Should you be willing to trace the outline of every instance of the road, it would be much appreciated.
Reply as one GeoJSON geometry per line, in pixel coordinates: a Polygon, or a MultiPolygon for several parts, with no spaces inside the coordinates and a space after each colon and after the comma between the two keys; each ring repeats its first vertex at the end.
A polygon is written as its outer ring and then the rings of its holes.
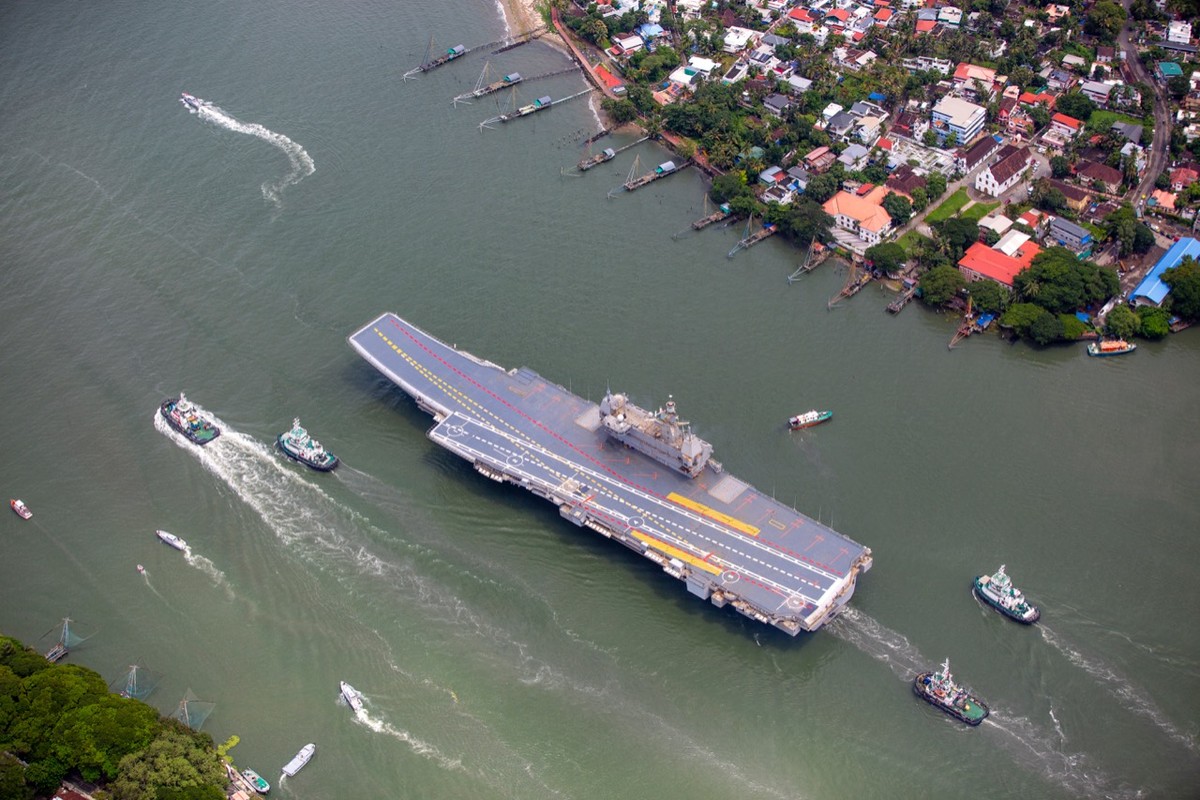
{"type": "MultiPolygon", "coordinates": [[[[1154,184],[1158,176],[1166,167],[1168,158],[1170,129],[1170,105],[1162,86],[1146,71],[1139,58],[1133,34],[1134,19],[1130,16],[1118,37],[1119,47],[1126,53],[1126,62],[1130,71],[1137,80],[1150,86],[1155,95],[1154,104],[1154,131],[1146,168],[1142,182],[1132,193],[1132,202],[1137,204],[1154,189],[1154,184]]],[[[1127,13],[1132,5],[1132,0],[1122,0],[1127,13]]]]}

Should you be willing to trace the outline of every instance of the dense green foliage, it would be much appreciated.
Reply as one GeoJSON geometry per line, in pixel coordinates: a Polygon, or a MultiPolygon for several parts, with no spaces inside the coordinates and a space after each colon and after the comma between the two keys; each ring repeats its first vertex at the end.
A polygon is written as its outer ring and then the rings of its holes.
{"type": "Polygon", "coordinates": [[[1030,267],[1018,273],[1014,280],[1014,288],[1020,301],[1035,304],[1053,314],[1068,313],[1102,302],[1115,295],[1119,289],[1119,282],[1114,269],[1100,267],[1089,261],[1079,261],[1067,248],[1053,247],[1040,252],[1034,259],[1030,267]]]}
{"type": "Polygon", "coordinates": [[[1122,304],[1115,307],[1110,311],[1105,320],[1105,333],[1110,336],[1121,339],[1129,339],[1139,330],[1140,326],[1138,316],[1126,305],[1122,304]]]}
{"type": "Polygon", "coordinates": [[[1012,328],[1019,336],[1029,338],[1043,345],[1062,339],[1064,335],[1063,323],[1060,318],[1041,307],[1030,303],[1016,303],[1009,307],[1000,320],[1001,324],[1012,328]]]}
{"type": "Polygon", "coordinates": [[[204,796],[220,800],[225,774],[208,735],[193,732],[178,723],[160,718],[155,710],[141,702],[111,694],[102,678],[92,670],[69,664],[53,664],[12,638],[0,636],[0,753],[9,753],[27,764],[0,758],[0,797],[25,798],[52,794],[68,772],[76,771],[90,782],[110,782],[114,799],[154,800],[159,787],[207,786],[218,793],[204,796]],[[165,737],[186,742],[186,759],[175,758],[153,773],[132,774],[130,769],[165,737]]]}
{"type": "Polygon", "coordinates": [[[1148,339],[1156,340],[1164,338],[1168,335],[1170,315],[1165,309],[1144,306],[1136,310],[1139,322],[1139,334],[1148,339]]]}
{"type": "Polygon", "coordinates": [[[1120,4],[1111,0],[1099,0],[1088,13],[1085,20],[1084,29],[1087,33],[1098,37],[1107,42],[1113,42],[1125,24],[1127,17],[1127,12],[1120,4]]]}
{"type": "Polygon", "coordinates": [[[973,307],[980,312],[999,314],[1005,310],[1010,300],[1010,292],[998,283],[990,280],[979,280],[971,283],[968,287],[968,292],[972,300],[973,307]]]}
{"type": "Polygon", "coordinates": [[[1119,252],[1122,257],[1135,252],[1140,253],[1148,252],[1154,244],[1154,236],[1152,231],[1138,219],[1131,205],[1125,203],[1118,209],[1105,217],[1104,223],[1108,233],[1108,238],[1117,240],[1119,244],[1119,252]]]}
{"type": "Polygon", "coordinates": [[[910,200],[905,196],[893,193],[888,193],[882,201],[882,206],[886,210],[893,220],[893,224],[899,226],[905,224],[909,219],[912,213],[912,205],[910,200]]]}
{"type": "Polygon", "coordinates": [[[943,264],[934,267],[923,273],[919,281],[922,301],[931,306],[940,306],[945,304],[965,286],[966,280],[956,267],[948,264],[943,264]]]}
{"type": "Polygon", "coordinates": [[[1084,122],[1088,120],[1096,108],[1095,103],[1080,91],[1074,91],[1063,95],[1057,99],[1055,105],[1057,111],[1084,122]]]}
{"type": "Polygon", "coordinates": [[[903,248],[895,242],[885,242],[868,248],[865,252],[866,259],[873,263],[874,268],[887,273],[893,273],[902,268],[907,260],[907,256],[903,248]]]}
{"type": "Polygon", "coordinates": [[[1161,278],[1171,289],[1170,294],[1171,310],[1177,315],[1185,320],[1194,321],[1200,320],[1200,263],[1190,256],[1184,258],[1177,267],[1166,270],[1161,278]]]}

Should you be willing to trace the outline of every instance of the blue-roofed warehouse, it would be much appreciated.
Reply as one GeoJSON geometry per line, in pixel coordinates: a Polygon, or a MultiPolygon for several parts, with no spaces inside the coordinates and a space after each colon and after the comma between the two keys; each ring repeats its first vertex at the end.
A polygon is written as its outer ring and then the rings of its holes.
{"type": "Polygon", "coordinates": [[[1200,241],[1190,237],[1180,239],[1170,248],[1132,292],[1129,300],[1136,305],[1144,305],[1161,306],[1169,291],[1169,286],[1161,280],[1164,272],[1177,266],[1187,255],[1200,261],[1200,241]]]}

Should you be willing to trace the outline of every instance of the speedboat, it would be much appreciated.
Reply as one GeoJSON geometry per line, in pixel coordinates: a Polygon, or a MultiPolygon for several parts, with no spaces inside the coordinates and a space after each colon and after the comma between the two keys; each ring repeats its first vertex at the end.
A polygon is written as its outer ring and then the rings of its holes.
{"type": "Polygon", "coordinates": [[[180,102],[194,112],[198,112],[201,108],[203,104],[203,101],[192,95],[185,92],[181,93],[180,102]]]}
{"type": "Polygon", "coordinates": [[[171,533],[161,530],[156,530],[156,536],[164,543],[180,551],[186,551],[188,546],[185,540],[171,533]]]}
{"type": "Polygon", "coordinates": [[[353,687],[345,681],[340,681],[340,687],[341,695],[353,711],[357,712],[363,709],[363,695],[353,687]]]}
{"type": "Polygon", "coordinates": [[[242,770],[241,774],[244,779],[249,782],[256,792],[260,794],[267,794],[271,788],[268,782],[252,769],[247,768],[242,770]]]}
{"type": "Polygon", "coordinates": [[[145,569],[143,565],[141,564],[137,564],[137,572],[144,575],[145,573],[145,569]]]}
{"type": "Polygon", "coordinates": [[[12,510],[22,518],[26,520],[30,519],[32,515],[32,511],[19,499],[10,499],[10,506],[12,510]]]}

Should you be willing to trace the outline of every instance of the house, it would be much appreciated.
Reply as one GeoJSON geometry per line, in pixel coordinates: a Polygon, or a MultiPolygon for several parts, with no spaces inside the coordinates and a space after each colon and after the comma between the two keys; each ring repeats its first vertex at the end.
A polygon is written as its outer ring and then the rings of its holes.
{"type": "Polygon", "coordinates": [[[1075,138],[1082,129],[1083,123],[1079,120],[1056,111],[1051,118],[1049,130],[1047,136],[1052,137],[1057,144],[1062,144],[1075,138]]]}
{"type": "Polygon", "coordinates": [[[1049,187],[1054,189],[1062,193],[1066,201],[1068,208],[1078,213],[1082,211],[1088,204],[1091,200],[1091,193],[1088,191],[1056,179],[1048,179],[1047,183],[1049,187]]]}
{"type": "Polygon", "coordinates": [[[857,170],[866,166],[868,160],[869,152],[868,148],[860,144],[855,143],[846,148],[836,160],[844,165],[849,170],[857,170]]]}
{"type": "Polygon", "coordinates": [[[1049,228],[1046,235],[1048,241],[1053,240],[1057,245],[1067,248],[1080,257],[1085,257],[1090,254],[1094,244],[1093,237],[1090,231],[1064,218],[1055,216],[1051,218],[1049,228]]]}
{"type": "Polygon", "coordinates": [[[763,100],[764,109],[770,114],[778,118],[783,118],[789,110],[794,107],[794,104],[788,96],[776,93],[772,93],[763,100]]]}
{"type": "Polygon", "coordinates": [[[814,149],[804,157],[805,164],[809,171],[820,174],[825,172],[837,161],[837,154],[833,153],[828,146],[823,146],[814,149]]]}
{"type": "Polygon", "coordinates": [[[1070,69],[1076,72],[1082,72],[1085,68],[1087,63],[1085,59],[1080,56],[1073,54],[1067,54],[1062,57],[1061,64],[1064,68],[1070,69]]]}
{"type": "Polygon", "coordinates": [[[1177,63],[1171,62],[1158,62],[1155,68],[1155,72],[1159,79],[1165,82],[1171,78],[1181,76],[1183,73],[1181,68],[1177,63]]]}
{"type": "Polygon", "coordinates": [[[1005,123],[1005,129],[1009,134],[1021,136],[1029,136],[1034,132],[1036,125],[1029,112],[1026,107],[1021,106],[1010,111],[1005,123]]]}
{"type": "Polygon", "coordinates": [[[955,169],[964,175],[969,173],[985,161],[1001,147],[1001,142],[992,136],[985,136],[969,148],[961,148],[956,152],[955,169]]]}
{"type": "Polygon", "coordinates": [[[722,84],[729,85],[737,83],[748,78],[749,66],[746,62],[740,60],[735,62],[723,76],[721,80],[722,84]]]}
{"type": "Polygon", "coordinates": [[[1102,185],[1102,190],[1110,194],[1119,194],[1124,176],[1120,170],[1106,165],[1090,161],[1080,161],[1075,168],[1075,175],[1093,189],[1096,184],[1102,185]]]}
{"type": "Polygon", "coordinates": [[[631,33],[630,34],[618,35],[612,38],[613,44],[613,49],[619,55],[628,55],[639,50],[644,49],[645,43],[641,36],[631,33]]]}
{"type": "Polygon", "coordinates": [[[1116,131],[1129,142],[1136,144],[1141,141],[1143,130],[1143,126],[1131,123],[1119,122],[1112,123],[1111,130],[1116,131]]]}
{"type": "Polygon", "coordinates": [[[1177,192],[1183,191],[1200,178],[1200,173],[1195,169],[1188,167],[1180,167],[1175,169],[1170,173],[1168,178],[1171,189],[1177,192]]]}
{"type": "Polygon", "coordinates": [[[1056,95],[1048,93],[1034,93],[1027,91],[1021,94],[1018,99],[1020,104],[1024,106],[1032,107],[1042,103],[1049,109],[1053,110],[1055,103],[1056,95]]]}
{"type": "Polygon", "coordinates": [[[723,50],[727,53],[736,53],[740,52],[748,47],[753,46],[759,41],[761,34],[752,30],[735,26],[731,26],[727,31],[723,41],[723,50]]]}
{"type": "Polygon", "coordinates": [[[961,25],[963,14],[962,10],[953,6],[942,6],[938,13],[938,22],[952,28],[957,28],[961,25]]]}
{"type": "Polygon", "coordinates": [[[688,58],[688,68],[694,70],[705,78],[709,78],[720,65],[718,61],[699,56],[693,55],[688,58]]]}
{"type": "Polygon", "coordinates": [[[937,72],[943,75],[949,75],[954,68],[954,64],[950,60],[926,56],[916,56],[918,57],[902,59],[901,66],[910,72],[925,71],[932,71],[937,72]]]}
{"type": "Polygon", "coordinates": [[[987,215],[980,219],[978,224],[981,229],[991,230],[999,236],[1002,237],[1013,227],[1014,221],[1001,214],[992,213],[987,215]]]}
{"type": "Polygon", "coordinates": [[[1184,257],[1189,256],[1200,261],[1200,241],[1194,238],[1180,238],[1162,257],[1133,291],[1130,295],[1130,302],[1136,305],[1147,305],[1160,307],[1171,289],[1162,281],[1162,274],[1167,270],[1177,267],[1184,257]]]}
{"type": "Polygon", "coordinates": [[[807,184],[811,177],[808,171],[801,167],[797,166],[787,169],[788,180],[788,184],[794,192],[801,193],[806,190],[807,184]]]}
{"type": "Polygon", "coordinates": [[[961,89],[974,94],[978,85],[982,94],[986,97],[990,97],[994,92],[994,85],[997,81],[996,70],[964,62],[960,62],[956,67],[952,81],[961,89]]]}
{"type": "Polygon", "coordinates": [[[882,206],[882,202],[888,191],[884,186],[876,186],[864,196],[842,190],[838,192],[823,205],[824,211],[834,218],[835,224],[840,228],[851,232],[870,245],[878,244],[892,225],[892,218],[882,206]]]}
{"type": "Polygon", "coordinates": [[[904,110],[898,115],[891,128],[891,135],[898,136],[903,136],[919,142],[929,127],[929,121],[914,111],[904,110]]]}
{"type": "Polygon", "coordinates": [[[844,111],[844,107],[836,103],[830,102],[822,111],[822,117],[826,123],[839,113],[844,111]]]}
{"type": "Polygon", "coordinates": [[[1189,44],[1192,37],[1192,23],[1184,21],[1170,21],[1167,27],[1166,41],[1175,44],[1181,44],[1185,45],[1189,44]]]}
{"type": "Polygon", "coordinates": [[[626,88],[623,82],[609,71],[603,64],[598,64],[594,71],[596,76],[613,95],[618,96],[625,94],[626,88]]]}
{"type": "Polygon", "coordinates": [[[936,19],[919,19],[915,25],[915,33],[922,34],[932,33],[938,28],[938,23],[936,19]]]}
{"type": "Polygon", "coordinates": [[[1060,92],[1068,91],[1078,80],[1068,72],[1061,69],[1049,69],[1044,76],[1047,81],[1047,87],[1052,90],[1060,92]]]}
{"type": "Polygon", "coordinates": [[[1095,62],[1101,64],[1107,64],[1112,63],[1115,59],[1116,55],[1114,47],[1101,45],[1096,48],[1096,55],[1095,62]]]}
{"type": "Polygon", "coordinates": [[[785,171],[779,166],[770,166],[758,174],[758,182],[766,186],[770,187],[786,181],[787,175],[785,171]]]}
{"type": "Polygon", "coordinates": [[[952,134],[960,144],[966,144],[972,141],[982,129],[986,118],[986,108],[956,97],[945,96],[933,107],[931,123],[941,143],[952,134]]]}
{"type": "Polygon", "coordinates": [[[882,129],[883,119],[873,116],[859,118],[854,134],[858,141],[869,147],[875,144],[880,138],[882,134],[882,129]]]}
{"type": "Polygon", "coordinates": [[[1048,215],[1041,211],[1036,209],[1031,209],[1019,216],[1016,222],[1026,226],[1035,236],[1040,238],[1044,233],[1045,229],[1048,224],[1048,215]]]}
{"type": "Polygon", "coordinates": [[[1028,147],[1018,147],[1008,144],[1000,152],[997,161],[981,170],[975,181],[975,188],[993,197],[999,197],[1019,182],[1032,161],[1032,156],[1028,147]]]}
{"type": "Polygon", "coordinates": [[[958,268],[967,281],[990,280],[1011,289],[1016,275],[1030,265],[1037,254],[1041,252],[1041,248],[1025,234],[1018,231],[1010,231],[992,248],[981,242],[975,242],[964,254],[958,263],[958,268]]]}
{"type": "Polygon", "coordinates": [[[1083,94],[1099,106],[1103,108],[1108,106],[1110,95],[1116,84],[1086,80],[1081,83],[1080,88],[1083,94]]]}
{"type": "Polygon", "coordinates": [[[826,125],[826,130],[830,135],[840,137],[845,136],[855,125],[857,121],[857,117],[847,111],[840,111],[831,118],[826,125]]]}
{"type": "Polygon", "coordinates": [[[1162,190],[1155,189],[1151,194],[1146,204],[1149,208],[1156,208],[1171,212],[1175,211],[1175,201],[1178,195],[1162,190]]]}
{"type": "Polygon", "coordinates": [[[1044,10],[1051,25],[1055,25],[1069,15],[1070,10],[1068,6],[1059,4],[1051,4],[1044,7],[1044,10]]]}
{"type": "Polygon", "coordinates": [[[813,81],[809,79],[793,74],[786,81],[789,93],[795,96],[805,93],[812,87],[813,81]]]}
{"type": "Polygon", "coordinates": [[[887,28],[891,23],[895,13],[889,8],[880,8],[873,16],[873,23],[875,26],[887,28]]]}
{"type": "Polygon", "coordinates": [[[918,188],[925,188],[928,182],[924,176],[917,174],[911,165],[905,164],[892,171],[885,183],[885,187],[892,192],[906,197],[911,201],[913,197],[913,192],[918,188]]]}
{"type": "Polygon", "coordinates": [[[799,34],[811,34],[814,28],[819,24],[820,16],[816,13],[807,8],[794,8],[789,11],[787,16],[799,34]]]}

